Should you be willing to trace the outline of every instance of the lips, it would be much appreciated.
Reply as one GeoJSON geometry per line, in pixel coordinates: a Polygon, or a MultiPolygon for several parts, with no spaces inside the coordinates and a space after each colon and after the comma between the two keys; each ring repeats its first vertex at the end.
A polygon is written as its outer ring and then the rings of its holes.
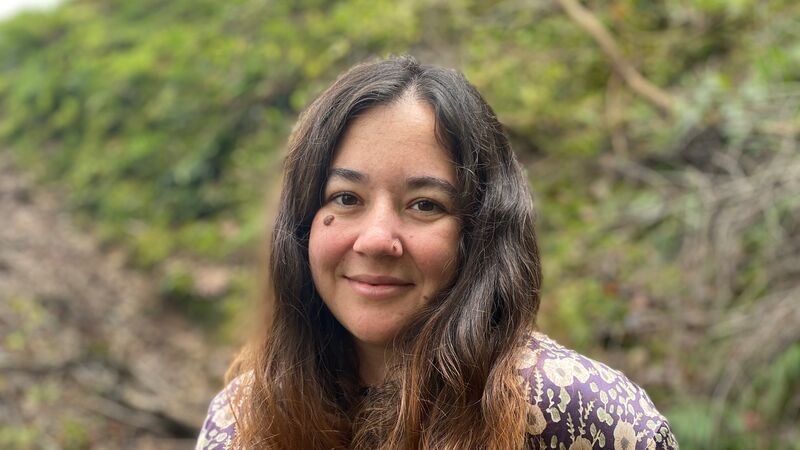
{"type": "Polygon", "coordinates": [[[377,299],[389,298],[404,294],[415,285],[395,277],[380,275],[357,274],[352,276],[345,276],[352,289],[360,295],[367,298],[377,299]]]}

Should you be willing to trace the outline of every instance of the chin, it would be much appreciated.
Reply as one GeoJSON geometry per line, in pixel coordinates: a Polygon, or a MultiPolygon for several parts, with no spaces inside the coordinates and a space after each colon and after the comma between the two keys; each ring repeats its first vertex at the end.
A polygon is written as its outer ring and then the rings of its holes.
{"type": "Polygon", "coordinates": [[[384,347],[391,344],[393,339],[402,328],[401,324],[388,324],[377,321],[370,324],[364,324],[361,326],[346,327],[352,336],[361,343],[373,346],[380,346],[384,347]]]}

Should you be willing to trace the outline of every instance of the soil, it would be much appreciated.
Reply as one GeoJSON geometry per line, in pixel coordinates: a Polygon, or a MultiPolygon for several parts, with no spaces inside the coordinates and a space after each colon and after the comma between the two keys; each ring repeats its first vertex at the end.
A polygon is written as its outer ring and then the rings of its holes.
{"type": "Polygon", "coordinates": [[[207,333],[162,304],[148,275],[128,268],[123,251],[101,247],[90,233],[75,226],[57,192],[36,187],[31,178],[21,173],[0,153],[0,448],[29,449],[192,449],[211,397],[221,386],[221,379],[232,350],[212,343],[207,333]]]}

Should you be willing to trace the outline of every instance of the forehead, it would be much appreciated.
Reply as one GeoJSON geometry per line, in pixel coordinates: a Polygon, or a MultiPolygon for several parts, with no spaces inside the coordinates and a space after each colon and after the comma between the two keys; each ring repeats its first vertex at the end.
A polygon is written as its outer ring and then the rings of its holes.
{"type": "Polygon", "coordinates": [[[371,108],[354,119],[349,125],[339,142],[332,163],[332,168],[345,168],[376,175],[392,175],[396,177],[423,176],[433,176],[441,178],[452,184],[456,184],[456,171],[449,149],[442,147],[436,136],[436,123],[434,111],[428,104],[409,97],[404,97],[396,102],[371,108]]]}

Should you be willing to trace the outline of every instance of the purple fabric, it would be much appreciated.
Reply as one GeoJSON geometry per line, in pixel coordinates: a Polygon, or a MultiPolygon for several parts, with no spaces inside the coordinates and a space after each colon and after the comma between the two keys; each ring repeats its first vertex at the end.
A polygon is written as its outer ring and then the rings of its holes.
{"type": "MultiPolygon", "coordinates": [[[[529,402],[527,417],[529,438],[536,449],[586,450],[593,449],[634,450],[677,450],[678,445],[666,419],[657,411],[645,391],[618,371],[563,347],[542,333],[533,333],[527,343],[520,360],[519,375],[529,402]]],[[[235,431],[235,421],[231,407],[241,411],[241,399],[246,398],[250,377],[244,376],[236,379],[213,399],[195,450],[229,450],[235,431]],[[230,404],[230,398],[236,398],[234,405],[230,404]],[[244,395],[232,396],[233,391],[244,395]]]]}
{"type": "Polygon", "coordinates": [[[566,348],[540,333],[533,333],[520,361],[520,377],[529,399],[528,416],[528,432],[536,449],[560,449],[577,450],[600,449],[629,450],[660,450],[677,449],[678,445],[665,418],[658,412],[644,390],[632,382],[620,372],[566,348]]]}
{"type": "Polygon", "coordinates": [[[212,399],[207,416],[201,429],[195,450],[227,450],[231,449],[236,427],[236,421],[233,412],[233,407],[240,411],[247,391],[242,395],[234,395],[234,393],[239,394],[240,389],[248,389],[247,384],[253,377],[244,375],[235,379],[212,399]]]}

